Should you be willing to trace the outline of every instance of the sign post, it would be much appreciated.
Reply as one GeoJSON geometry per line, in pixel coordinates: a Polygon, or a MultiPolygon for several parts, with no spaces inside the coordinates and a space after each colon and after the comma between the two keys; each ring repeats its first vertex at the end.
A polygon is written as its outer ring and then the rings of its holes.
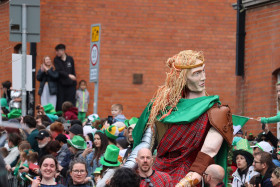
{"type": "Polygon", "coordinates": [[[40,42],[40,0],[32,0],[34,1],[26,0],[11,0],[10,5],[10,41],[22,42],[22,82],[21,84],[22,100],[21,104],[22,108],[22,115],[25,116],[26,114],[26,77],[26,50],[27,42],[40,42]]]}
{"type": "Polygon", "coordinates": [[[22,115],[25,116],[27,112],[26,111],[26,95],[27,97],[26,88],[26,53],[27,43],[26,39],[27,29],[27,20],[26,15],[27,13],[26,4],[22,4],[22,90],[22,101],[21,105],[22,109],[22,115]]]}
{"type": "Polygon", "coordinates": [[[90,82],[94,82],[95,86],[94,87],[94,113],[97,113],[98,101],[98,92],[99,74],[99,68],[100,50],[100,43],[101,25],[99,24],[94,24],[92,25],[91,26],[91,32],[90,51],[90,74],[89,72],[90,78],[90,82]]]}

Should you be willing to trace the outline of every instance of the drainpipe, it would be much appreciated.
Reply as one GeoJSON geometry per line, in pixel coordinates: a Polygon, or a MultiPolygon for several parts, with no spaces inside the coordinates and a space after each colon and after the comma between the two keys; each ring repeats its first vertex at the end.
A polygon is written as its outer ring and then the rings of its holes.
{"type": "Polygon", "coordinates": [[[30,55],[32,55],[32,88],[33,88],[31,92],[29,93],[28,102],[28,114],[34,116],[35,114],[35,91],[36,75],[36,64],[37,48],[37,43],[30,43],[30,55]]]}
{"type": "Polygon", "coordinates": [[[245,44],[245,34],[246,36],[245,27],[245,18],[246,12],[242,4],[242,0],[237,0],[237,24],[236,43],[236,75],[239,76],[244,76],[244,62],[245,44]]]}

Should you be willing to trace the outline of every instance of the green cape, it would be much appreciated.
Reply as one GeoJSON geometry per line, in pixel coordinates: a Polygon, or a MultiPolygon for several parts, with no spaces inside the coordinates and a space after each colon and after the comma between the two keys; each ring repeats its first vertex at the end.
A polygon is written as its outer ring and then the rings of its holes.
{"type": "MultiPolygon", "coordinates": [[[[214,104],[219,103],[220,105],[219,96],[216,95],[212,96],[206,96],[193,99],[180,99],[178,103],[176,108],[172,111],[170,115],[159,121],[159,122],[170,124],[186,124],[194,122],[197,119],[204,113],[210,109],[214,104]]],[[[149,118],[150,112],[152,105],[151,101],[146,107],[139,119],[133,131],[134,147],[135,147],[141,143],[141,140],[149,118]]],[[[220,165],[227,171],[227,160],[228,146],[226,142],[224,141],[218,153],[215,158],[216,163],[220,165]]],[[[224,183],[227,184],[227,177],[225,177],[224,183]]],[[[159,120],[161,116],[160,114],[157,118],[159,120]]]]}
{"type": "MultiPolygon", "coordinates": [[[[173,109],[172,113],[168,116],[161,120],[162,123],[183,124],[187,124],[192,122],[199,118],[202,114],[209,110],[215,103],[220,103],[219,98],[219,96],[215,95],[213,96],[206,96],[193,99],[180,99],[177,105],[177,109],[173,109]]],[[[137,123],[133,131],[134,147],[138,145],[141,141],[150,113],[150,108],[151,110],[152,103],[149,103],[142,114],[137,123]]],[[[157,116],[157,119],[160,119],[161,116],[157,116]]]]}

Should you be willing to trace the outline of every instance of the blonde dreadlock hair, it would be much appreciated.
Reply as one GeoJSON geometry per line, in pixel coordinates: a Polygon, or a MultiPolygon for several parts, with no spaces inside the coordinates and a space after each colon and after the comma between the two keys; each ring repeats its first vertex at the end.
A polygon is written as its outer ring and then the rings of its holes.
{"type": "Polygon", "coordinates": [[[159,87],[155,95],[154,99],[152,99],[152,106],[149,118],[148,125],[152,125],[156,122],[156,117],[160,114],[162,115],[161,119],[162,119],[169,115],[176,106],[179,101],[182,97],[183,92],[185,87],[187,83],[186,79],[186,75],[189,69],[190,69],[204,65],[204,57],[202,52],[195,51],[189,50],[185,50],[174,56],[168,59],[166,63],[170,70],[167,74],[166,80],[164,85],[159,87]],[[168,110],[167,107],[172,107],[168,110]]]}

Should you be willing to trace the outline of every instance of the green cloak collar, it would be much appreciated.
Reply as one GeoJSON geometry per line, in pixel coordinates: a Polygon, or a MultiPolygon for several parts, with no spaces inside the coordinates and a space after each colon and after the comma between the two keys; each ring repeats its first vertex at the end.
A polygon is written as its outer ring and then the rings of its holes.
{"type": "MultiPolygon", "coordinates": [[[[174,108],[170,115],[161,120],[161,122],[165,123],[180,124],[187,124],[192,122],[199,118],[202,114],[209,110],[214,104],[219,103],[220,103],[219,98],[219,96],[215,95],[213,96],[206,96],[193,99],[180,99],[178,103],[176,108],[174,108]]],[[[136,147],[141,141],[150,113],[150,108],[151,110],[152,103],[150,102],[145,109],[142,114],[138,121],[138,122],[133,131],[134,147],[136,147]]],[[[160,119],[161,115],[156,118],[160,119]]]]}

